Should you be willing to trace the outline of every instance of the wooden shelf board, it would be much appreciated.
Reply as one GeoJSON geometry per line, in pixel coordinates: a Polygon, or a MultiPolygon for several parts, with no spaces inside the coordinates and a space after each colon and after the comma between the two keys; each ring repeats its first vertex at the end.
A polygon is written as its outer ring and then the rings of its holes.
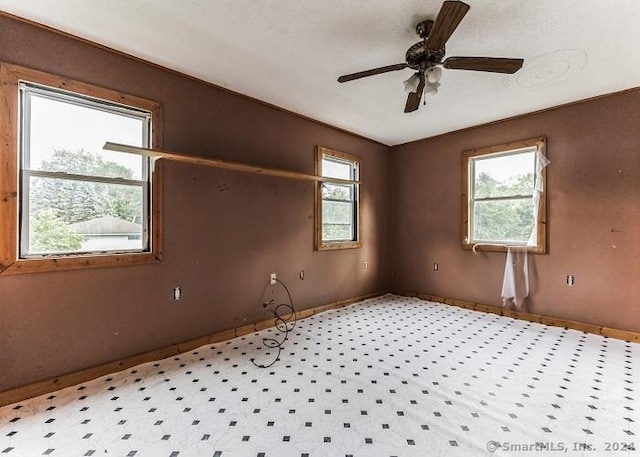
{"type": "Polygon", "coordinates": [[[360,184],[360,181],[356,181],[336,178],[325,177],[293,171],[265,167],[237,162],[234,162],[213,158],[192,155],[179,152],[133,146],[118,143],[106,142],[103,149],[113,151],[162,158],[169,160],[198,165],[272,176],[308,181],[332,183],[333,184],[360,184]]]}

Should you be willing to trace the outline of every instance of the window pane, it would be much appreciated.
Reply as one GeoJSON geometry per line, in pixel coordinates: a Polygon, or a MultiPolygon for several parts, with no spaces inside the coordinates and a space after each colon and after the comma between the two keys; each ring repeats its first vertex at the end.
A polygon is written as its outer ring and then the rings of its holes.
{"type": "Polygon", "coordinates": [[[533,203],[531,199],[521,199],[501,201],[487,201],[475,202],[474,207],[473,242],[489,241],[508,242],[527,242],[533,230],[534,221],[533,214],[533,203]]]}
{"type": "Polygon", "coordinates": [[[27,219],[29,224],[28,239],[20,256],[52,253],[118,251],[143,249],[143,187],[37,177],[29,177],[29,204],[23,208],[23,213],[28,215],[27,219]]]}
{"type": "Polygon", "coordinates": [[[322,186],[322,199],[342,200],[351,201],[353,197],[352,196],[352,192],[353,186],[349,185],[339,185],[324,183],[322,186]]]}
{"type": "Polygon", "coordinates": [[[323,219],[323,224],[353,224],[353,203],[349,202],[345,202],[323,201],[322,205],[323,219]]]}
{"type": "Polygon", "coordinates": [[[353,226],[349,225],[329,224],[323,224],[323,241],[351,241],[354,239],[353,230],[353,226]]]}
{"type": "Polygon", "coordinates": [[[535,156],[535,149],[530,151],[500,156],[474,159],[474,184],[475,198],[499,197],[523,195],[532,195],[534,184],[535,156]]]}
{"type": "Polygon", "coordinates": [[[354,204],[351,202],[345,202],[323,201],[322,206],[323,214],[322,237],[323,241],[341,241],[352,240],[355,238],[354,233],[354,226],[353,222],[354,210],[354,204]]]}
{"type": "Polygon", "coordinates": [[[147,146],[144,136],[145,132],[145,120],[140,117],[135,118],[121,113],[103,111],[90,106],[83,106],[63,100],[56,100],[30,92],[30,124],[26,146],[28,147],[27,156],[30,162],[24,165],[31,170],[57,171],[65,171],[69,173],[98,176],[143,179],[143,156],[102,150],[104,143],[108,141],[139,146],[147,146]]]}
{"type": "Polygon", "coordinates": [[[323,157],[322,166],[322,174],[324,177],[328,177],[344,179],[353,179],[353,162],[341,160],[340,159],[323,157]]]}

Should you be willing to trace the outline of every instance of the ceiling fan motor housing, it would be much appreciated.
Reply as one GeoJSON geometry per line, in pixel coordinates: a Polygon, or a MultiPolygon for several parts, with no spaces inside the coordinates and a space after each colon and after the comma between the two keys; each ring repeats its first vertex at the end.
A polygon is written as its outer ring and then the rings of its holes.
{"type": "Polygon", "coordinates": [[[441,62],[445,54],[445,50],[444,46],[438,50],[429,50],[426,45],[427,39],[434,25],[434,20],[426,20],[419,22],[416,26],[416,33],[423,41],[414,44],[406,51],[405,60],[409,67],[415,70],[424,70],[441,62]]]}
{"type": "Polygon", "coordinates": [[[424,70],[441,62],[445,54],[445,48],[443,47],[437,51],[427,49],[425,41],[421,41],[411,46],[407,51],[405,57],[406,62],[409,67],[415,70],[424,70]]]}

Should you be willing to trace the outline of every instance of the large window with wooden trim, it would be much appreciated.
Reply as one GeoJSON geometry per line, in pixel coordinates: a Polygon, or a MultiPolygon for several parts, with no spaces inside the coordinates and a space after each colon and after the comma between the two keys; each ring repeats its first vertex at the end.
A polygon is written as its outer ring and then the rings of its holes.
{"type": "Polygon", "coordinates": [[[531,252],[542,253],[546,252],[546,215],[545,168],[548,163],[544,138],[537,138],[528,140],[463,152],[462,195],[462,242],[464,248],[501,251],[514,246],[526,248],[531,252]]]}
{"type": "Polygon", "coordinates": [[[316,154],[316,174],[328,179],[326,181],[317,183],[316,192],[316,250],[323,250],[356,248],[361,246],[360,238],[359,215],[360,210],[359,197],[359,183],[360,161],[358,157],[322,147],[317,147],[316,154]]]}
{"type": "Polygon", "coordinates": [[[3,137],[8,139],[2,150],[2,192],[12,198],[3,198],[0,214],[6,222],[1,244],[2,269],[9,273],[141,263],[158,260],[160,253],[159,181],[152,160],[146,156],[102,150],[106,140],[148,148],[158,136],[159,103],[9,64],[2,64],[1,73],[4,105],[8,112],[2,114],[3,137]]]}

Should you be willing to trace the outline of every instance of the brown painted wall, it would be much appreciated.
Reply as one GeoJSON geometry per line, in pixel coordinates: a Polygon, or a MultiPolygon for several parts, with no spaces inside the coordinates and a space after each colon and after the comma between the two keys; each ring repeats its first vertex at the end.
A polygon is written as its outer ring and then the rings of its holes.
{"type": "Polygon", "coordinates": [[[363,249],[318,253],[313,251],[313,188],[311,183],[168,163],[165,178],[165,262],[155,265],[0,277],[0,391],[265,318],[260,303],[269,272],[275,272],[288,284],[299,309],[381,290],[416,291],[498,305],[505,255],[493,253],[475,255],[460,248],[460,155],[463,150],[545,135],[548,139],[549,253],[531,258],[532,288],[528,311],[640,332],[640,91],[621,94],[478,128],[391,148],[327,127],[234,94],[68,38],[0,16],[0,59],[163,102],[164,110],[164,148],[312,173],[314,145],[318,144],[362,156],[363,249]],[[172,287],[181,285],[185,297],[177,303],[171,299],[172,287]],[[575,287],[565,286],[566,274],[576,275],[575,287]],[[371,265],[366,273],[360,266],[365,259],[371,265]],[[306,280],[298,279],[299,270],[305,269],[306,280]],[[389,264],[396,272],[390,284],[389,264]],[[440,271],[432,271],[433,262],[440,263],[440,271]]]}
{"type": "Polygon", "coordinates": [[[461,154],[464,150],[546,135],[548,156],[551,162],[547,169],[548,209],[548,255],[530,255],[531,281],[529,312],[640,332],[640,89],[502,122],[391,148],[391,167],[392,220],[402,222],[392,227],[392,263],[395,271],[392,288],[397,291],[414,291],[501,306],[500,296],[505,259],[504,253],[483,252],[477,255],[461,249],[461,177],[460,173],[461,154]],[[575,275],[575,287],[565,285],[566,274],[575,275]],[[433,262],[439,263],[439,271],[433,271],[433,262]]]}
{"type": "Polygon", "coordinates": [[[339,252],[313,252],[313,187],[311,183],[170,163],[165,168],[165,262],[155,265],[0,277],[0,391],[132,355],[228,328],[267,318],[260,305],[269,273],[274,272],[288,285],[299,310],[343,299],[388,289],[387,228],[388,148],[176,74],[4,17],[0,17],[0,60],[50,72],[162,102],[164,109],[164,148],[310,173],[314,172],[314,147],[318,144],[362,157],[362,182],[363,248],[339,252]],[[172,288],[182,286],[184,299],[172,301],[172,288]],[[369,261],[369,271],[362,271],[362,261],[369,261]],[[302,268],[306,274],[304,282],[297,277],[302,268]]]}

